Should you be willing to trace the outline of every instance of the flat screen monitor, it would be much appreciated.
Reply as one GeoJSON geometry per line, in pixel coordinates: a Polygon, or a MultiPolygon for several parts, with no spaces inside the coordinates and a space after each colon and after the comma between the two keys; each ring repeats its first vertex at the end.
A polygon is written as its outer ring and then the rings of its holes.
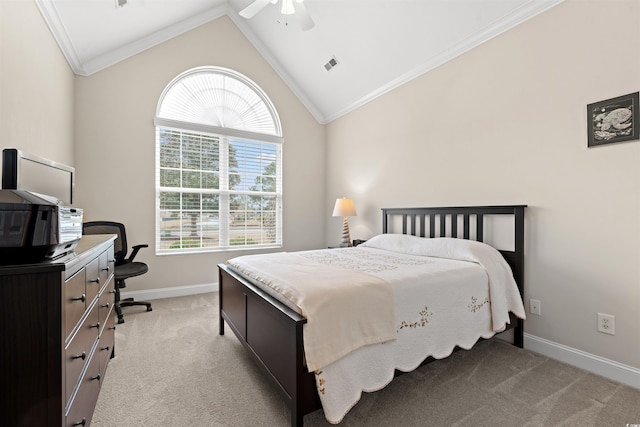
{"type": "Polygon", "coordinates": [[[19,190],[29,191],[53,197],[59,200],[64,204],[73,205],[73,199],[75,172],[73,167],[21,151],[17,149],[3,149],[2,172],[2,189],[19,190]]]}

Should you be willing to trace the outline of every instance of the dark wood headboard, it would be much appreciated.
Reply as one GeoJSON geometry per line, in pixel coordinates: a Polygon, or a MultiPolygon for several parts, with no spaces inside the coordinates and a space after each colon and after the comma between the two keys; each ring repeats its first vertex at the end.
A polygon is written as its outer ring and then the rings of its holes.
{"type": "Polygon", "coordinates": [[[399,232],[391,229],[390,225],[393,217],[401,216],[402,233],[422,237],[450,237],[468,239],[483,242],[485,237],[485,225],[484,216],[495,215],[511,215],[514,219],[514,227],[513,231],[514,241],[513,250],[499,250],[510,266],[522,297],[524,296],[524,214],[526,205],[506,205],[502,206],[479,206],[445,207],[393,208],[383,208],[382,233],[399,232]]]}

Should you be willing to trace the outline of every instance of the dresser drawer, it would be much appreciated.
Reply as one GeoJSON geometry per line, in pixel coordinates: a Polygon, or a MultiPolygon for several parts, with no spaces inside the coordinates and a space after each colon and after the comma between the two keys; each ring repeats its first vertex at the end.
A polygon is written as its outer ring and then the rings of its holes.
{"type": "Polygon", "coordinates": [[[115,331],[116,327],[115,322],[115,315],[114,310],[111,310],[108,316],[108,320],[100,336],[97,351],[100,361],[100,372],[103,378],[105,376],[106,369],[114,349],[115,337],[115,331]]]}
{"type": "Polygon", "coordinates": [[[81,269],[64,283],[64,295],[65,339],[69,336],[85,312],[87,299],[85,287],[85,270],[81,269]]]}
{"type": "Polygon", "coordinates": [[[114,256],[113,249],[109,249],[101,254],[99,257],[99,267],[100,283],[101,287],[104,287],[108,280],[114,272],[114,268],[115,262],[114,256]]]}
{"type": "Polygon", "coordinates": [[[91,421],[100,389],[102,378],[100,374],[100,366],[98,354],[92,354],[89,364],[85,373],[81,380],[77,393],[73,396],[73,400],[66,413],[66,426],[68,427],[89,425],[91,421]]]}
{"type": "Polygon", "coordinates": [[[101,288],[102,281],[100,275],[100,262],[99,257],[91,261],[85,268],[86,282],[85,289],[86,287],[87,304],[91,304],[98,295],[101,288]]]}
{"type": "Polygon", "coordinates": [[[68,345],[65,352],[66,360],[66,370],[65,374],[66,382],[66,401],[67,403],[78,381],[81,372],[98,337],[98,332],[100,327],[99,316],[99,309],[95,304],[68,345]]]}
{"type": "Polygon", "coordinates": [[[112,310],[115,303],[115,280],[112,276],[100,295],[98,304],[99,310],[99,316],[101,325],[103,329],[107,323],[108,317],[110,314],[113,316],[112,310]]]}

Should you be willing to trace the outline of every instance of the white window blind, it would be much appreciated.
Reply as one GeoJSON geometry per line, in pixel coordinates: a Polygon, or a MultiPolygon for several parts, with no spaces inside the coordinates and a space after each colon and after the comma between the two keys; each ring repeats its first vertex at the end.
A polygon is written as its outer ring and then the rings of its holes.
{"type": "Polygon", "coordinates": [[[156,205],[156,222],[157,226],[156,253],[161,254],[282,246],[282,151],[281,136],[261,132],[279,132],[280,124],[270,102],[256,102],[267,95],[250,90],[254,97],[247,96],[246,88],[240,89],[243,76],[230,77],[230,70],[224,70],[224,79],[212,78],[218,70],[210,67],[181,75],[189,82],[184,82],[179,76],[165,91],[160,101],[156,121],[156,205]],[[234,93],[243,93],[247,102],[239,102],[235,96],[231,105],[221,105],[225,98],[198,96],[198,92],[213,93],[221,88],[210,86],[216,84],[235,87],[234,93]],[[225,111],[224,115],[236,117],[233,130],[219,126],[223,121],[209,117],[216,111],[225,111]],[[256,120],[246,107],[251,102],[253,110],[263,118],[265,109],[273,120],[269,125],[264,119],[256,120]],[[238,118],[241,112],[249,120],[243,124],[238,118]],[[229,112],[233,108],[240,109],[234,114],[229,112]],[[200,73],[202,79],[193,78],[200,73]]]}

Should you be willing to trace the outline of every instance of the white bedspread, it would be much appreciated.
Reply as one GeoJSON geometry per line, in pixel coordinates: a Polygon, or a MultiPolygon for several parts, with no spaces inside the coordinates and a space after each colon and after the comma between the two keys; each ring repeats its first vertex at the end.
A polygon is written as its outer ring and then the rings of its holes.
{"type": "Polygon", "coordinates": [[[352,269],[321,264],[298,254],[281,252],[269,254],[241,256],[227,261],[230,266],[255,282],[277,293],[296,308],[298,312],[307,318],[307,323],[303,325],[304,345],[307,368],[312,371],[322,368],[351,352],[366,345],[384,342],[395,339],[397,334],[394,324],[395,316],[395,309],[391,287],[384,279],[352,269]]]}
{"type": "MultiPolygon", "coordinates": [[[[488,338],[505,329],[511,311],[524,320],[525,310],[510,268],[500,253],[488,245],[467,240],[446,238],[428,239],[403,235],[385,234],[374,237],[356,248],[351,248],[297,252],[297,255],[317,264],[329,265],[342,270],[349,269],[377,277],[390,285],[395,312],[393,328],[397,334],[396,340],[363,346],[319,369],[311,368],[315,372],[316,382],[326,419],[333,424],[339,423],[350,409],[358,402],[363,391],[369,392],[381,389],[393,379],[394,370],[412,371],[429,356],[440,358],[448,357],[456,346],[469,350],[480,338],[488,338]]],[[[282,295],[276,297],[284,303],[282,295]]]]}
{"type": "Polygon", "coordinates": [[[359,264],[360,268],[389,281],[393,289],[396,308],[397,339],[390,342],[363,347],[316,372],[316,382],[326,419],[336,425],[359,400],[363,391],[370,392],[381,389],[392,381],[395,369],[406,372],[414,370],[429,356],[439,359],[449,356],[456,346],[469,350],[481,338],[489,338],[506,327],[509,310],[524,320],[525,310],[509,266],[498,251],[484,244],[458,239],[429,239],[397,235],[379,235],[356,248],[335,250],[321,255],[310,253],[312,257],[361,258],[358,252],[365,251],[363,256],[371,261],[362,263],[350,261],[345,264],[359,264]]]}

